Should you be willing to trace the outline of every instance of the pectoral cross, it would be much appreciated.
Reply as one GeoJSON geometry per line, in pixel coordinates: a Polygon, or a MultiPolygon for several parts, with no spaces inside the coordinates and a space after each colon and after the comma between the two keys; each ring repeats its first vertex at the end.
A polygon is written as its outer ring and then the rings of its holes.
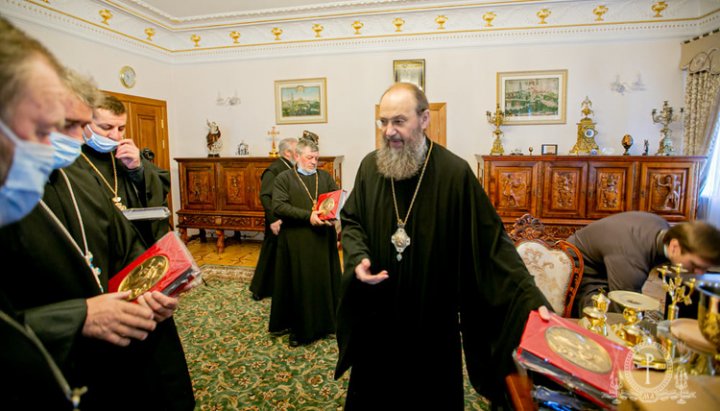
{"type": "Polygon", "coordinates": [[[276,130],[275,126],[272,127],[272,128],[267,134],[271,136],[272,140],[272,148],[270,152],[269,151],[269,156],[275,158],[279,157],[279,153],[276,147],[275,139],[280,133],[280,132],[276,130]]]}

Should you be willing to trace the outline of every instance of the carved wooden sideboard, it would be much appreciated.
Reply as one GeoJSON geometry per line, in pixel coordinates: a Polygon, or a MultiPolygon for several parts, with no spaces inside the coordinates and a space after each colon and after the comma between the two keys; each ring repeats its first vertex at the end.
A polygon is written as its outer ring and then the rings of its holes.
{"type": "Polygon", "coordinates": [[[695,220],[698,191],[698,174],[705,157],[669,156],[502,156],[476,155],[478,163],[478,176],[492,202],[507,228],[518,218],[527,213],[539,217],[549,231],[557,238],[566,238],[576,230],[598,219],[620,212],[637,210],[655,213],[672,222],[695,220]]]}
{"type": "MultiPolygon", "coordinates": [[[[264,231],[264,211],[259,198],[262,172],[276,159],[268,157],[223,157],[219,158],[175,158],[179,165],[179,174],[181,209],[177,211],[178,219],[177,226],[183,240],[188,242],[187,228],[200,229],[202,239],[206,228],[216,230],[218,253],[224,250],[224,230],[251,231],[264,231]]],[[[332,175],[339,186],[341,187],[343,155],[332,157],[320,157],[318,166],[332,175]]]]}

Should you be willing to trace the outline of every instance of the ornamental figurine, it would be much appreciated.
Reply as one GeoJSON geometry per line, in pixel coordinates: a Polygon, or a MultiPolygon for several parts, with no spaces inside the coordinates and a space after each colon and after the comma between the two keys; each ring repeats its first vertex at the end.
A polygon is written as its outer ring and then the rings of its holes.
{"type": "MultiPolygon", "coordinates": [[[[679,118],[677,114],[674,114],[674,109],[668,105],[668,101],[665,101],[659,114],[656,109],[653,109],[651,113],[652,117],[654,123],[658,123],[662,125],[661,134],[661,139],[659,143],[659,147],[656,155],[670,156],[674,151],[671,136],[672,133],[668,126],[679,118]]],[[[680,108],[680,116],[682,116],[685,108],[680,108]]]]}
{"type": "Polygon", "coordinates": [[[222,149],[221,132],[217,123],[213,121],[206,120],[209,131],[206,137],[207,148],[208,150],[208,157],[219,157],[221,149],[222,149]]]}
{"type": "Polygon", "coordinates": [[[500,155],[504,154],[504,149],[502,145],[501,138],[503,133],[500,129],[500,125],[504,124],[505,117],[513,115],[509,112],[504,112],[500,110],[500,106],[501,105],[497,104],[495,112],[486,111],[487,119],[489,123],[494,125],[496,129],[492,132],[495,136],[490,154],[493,155],[500,155]]]}
{"type": "Polygon", "coordinates": [[[577,125],[577,141],[571,150],[569,154],[590,154],[594,150],[598,151],[599,147],[595,141],[595,137],[598,133],[595,129],[596,124],[589,116],[594,113],[591,108],[592,107],[592,103],[587,96],[586,97],[581,104],[581,112],[584,116],[577,125]]]}

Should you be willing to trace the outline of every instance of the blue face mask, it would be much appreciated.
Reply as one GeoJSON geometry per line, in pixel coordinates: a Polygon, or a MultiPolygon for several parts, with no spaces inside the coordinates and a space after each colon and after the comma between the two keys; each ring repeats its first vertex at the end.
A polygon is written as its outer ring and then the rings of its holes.
{"type": "Polygon", "coordinates": [[[92,148],[96,151],[102,153],[108,153],[114,151],[118,145],[118,142],[107,137],[102,136],[94,132],[88,124],[87,129],[91,136],[90,138],[86,138],[83,134],[87,145],[92,148]]]}
{"type": "Polygon", "coordinates": [[[4,122],[0,121],[0,129],[14,144],[14,150],[13,161],[4,184],[0,189],[0,227],[17,221],[23,218],[35,207],[42,197],[45,184],[50,174],[53,170],[54,156],[54,149],[51,145],[47,145],[21,140],[16,135],[4,122]]]}
{"type": "Polygon", "coordinates": [[[301,167],[298,164],[297,171],[298,169],[298,173],[308,176],[315,174],[317,171],[316,169],[312,170],[306,170],[301,167]]]}
{"type": "Polygon", "coordinates": [[[54,169],[58,169],[66,167],[73,163],[80,156],[83,142],[58,132],[53,132],[50,136],[51,143],[55,150],[54,157],[54,169]]]}

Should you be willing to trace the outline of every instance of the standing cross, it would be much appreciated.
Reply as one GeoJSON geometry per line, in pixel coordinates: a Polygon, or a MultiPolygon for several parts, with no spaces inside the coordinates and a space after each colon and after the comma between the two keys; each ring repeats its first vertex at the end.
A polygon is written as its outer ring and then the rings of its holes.
{"type": "Polygon", "coordinates": [[[280,132],[276,130],[275,126],[272,127],[272,128],[267,134],[271,136],[272,140],[272,148],[270,152],[269,151],[269,156],[275,158],[279,157],[279,153],[276,147],[275,139],[280,133],[280,132]]]}

